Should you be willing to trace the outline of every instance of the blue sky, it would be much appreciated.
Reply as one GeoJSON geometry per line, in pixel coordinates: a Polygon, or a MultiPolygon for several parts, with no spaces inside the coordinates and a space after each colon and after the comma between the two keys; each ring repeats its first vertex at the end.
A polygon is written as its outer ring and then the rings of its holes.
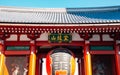
{"type": "Polygon", "coordinates": [[[35,7],[40,8],[69,8],[74,7],[72,8],[77,7],[98,7],[109,6],[113,6],[120,5],[120,0],[0,0],[0,6],[13,6],[17,7],[15,6],[20,7],[33,7],[37,8],[35,7]]]}

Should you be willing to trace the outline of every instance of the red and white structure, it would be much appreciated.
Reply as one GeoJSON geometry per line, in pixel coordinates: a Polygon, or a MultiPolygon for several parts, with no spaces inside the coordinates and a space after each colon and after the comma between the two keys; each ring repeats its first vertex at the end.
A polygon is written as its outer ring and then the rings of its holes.
{"type": "Polygon", "coordinates": [[[78,58],[78,63],[77,61],[78,67],[79,75],[99,75],[100,73],[103,75],[120,75],[120,6],[114,6],[112,7],[83,8],[32,8],[27,8],[5,7],[0,7],[0,75],[12,75],[18,68],[18,73],[22,73],[19,75],[23,75],[23,73],[27,75],[42,75],[42,58],[45,58],[47,54],[50,50],[55,49],[60,47],[65,48],[70,50],[74,53],[76,58],[78,58]],[[65,42],[59,42],[51,43],[49,38],[49,34],[69,34],[73,37],[72,38],[71,42],[63,43],[65,42]],[[102,66],[102,74],[98,69],[96,70],[95,68],[101,68],[102,66]]]}

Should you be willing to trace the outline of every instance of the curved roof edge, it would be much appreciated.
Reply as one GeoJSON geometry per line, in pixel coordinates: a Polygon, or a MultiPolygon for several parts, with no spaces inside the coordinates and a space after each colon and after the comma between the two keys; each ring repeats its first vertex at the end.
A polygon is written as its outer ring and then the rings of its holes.
{"type": "Polygon", "coordinates": [[[93,7],[79,8],[33,8],[19,7],[12,7],[4,6],[0,6],[0,11],[7,11],[11,12],[9,11],[14,12],[15,10],[15,12],[19,11],[17,12],[85,12],[90,11],[88,12],[93,11],[113,11],[120,10],[120,6],[114,6],[100,7],[93,7]]]}
{"type": "Polygon", "coordinates": [[[15,23],[32,24],[30,23],[37,24],[87,24],[91,23],[89,24],[102,23],[120,23],[120,6],[103,7],[86,8],[26,8],[10,7],[4,7],[0,6],[0,22],[3,23],[15,23]]]}

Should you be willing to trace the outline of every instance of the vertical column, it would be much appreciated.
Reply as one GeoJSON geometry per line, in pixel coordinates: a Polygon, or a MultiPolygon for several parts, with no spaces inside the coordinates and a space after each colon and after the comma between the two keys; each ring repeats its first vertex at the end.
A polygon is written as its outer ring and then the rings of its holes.
{"type": "Polygon", "coordinates": [[[39,66],[38,68],[39,64],[39,58],[37,56],[36,61],[36,74],[34,75],[40,75],[39,72],[39,66]]]}
{"type": "Polygon", "coordinates": [[[82,75],[82,69],[81,58],[78,58],[77,63],[78,61],[78,75],[82,75]]]}
{"type": "Polygon", "coordinates": [[[43,60],[41,56],[37,58],[36,67],[36,75],[42,75],[42,66],[43,60]]]}
{"type": "Polygon", "coordinates": [[[43,60],[42,57],[39,61],[39,65],[40,63],[39,68],[39,72],[40,74],[38,75],[42,75],[42,66],[43,60]]]}
{"type": "Polygon", "coordinates": [[[31,46],[31,50],[30,48],[31,52],[29,62],[29,70],[28,75],[35,75],[36,62],[36,54],[35,41],[33,40],[30,42],[31,46]]]}
{"type": "Polygon", "coordinates": [[[84,57],[82,57],[81,60],[82,71],[82,75],[85,75],[84,64],[84,57]]]}
{"type": "Polygon", "coordinates": [[[116,41],[116,47],[115,45],[116,51],[115,57],[116,59],[116,65],[117,75],[120,75],[120,50],[118,49],[120,49],[118,44],[119,44],[120,41],[116,41]]]}
{"type": "Polygon", "coordinates": [[[84,59],[85,71],[85,75],[92,75],[92,71],[91,60],[91,56],[89,52],[89,41],[86,41],[85,39],[84,52],[84,59]]]}
{"type": "Polygon", "coordinates": [[[1,39],[0,41],[0,75],[4,75],[4,67],[5,61],[5,57],[3,53],[3,49],[4,49],[3,45],[3,41],[1,39]]]}

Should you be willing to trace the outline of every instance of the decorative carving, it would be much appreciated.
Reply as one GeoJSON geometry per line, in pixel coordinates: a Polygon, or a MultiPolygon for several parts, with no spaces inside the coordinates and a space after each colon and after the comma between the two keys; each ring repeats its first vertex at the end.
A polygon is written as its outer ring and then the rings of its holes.
{"type": "Polygon", "coordinates": [[[110,36],[112,38],[115,40],[120,40],[120,33],[111,33],[110,36]]]}
{"type": "Polygon", "coordinates": [[[84,33],[86,34],[80,34],[80,37],[84,39],[85,40],[89,40],[92,36],[92,34],[84,33]]]}
{"type": "Polygon", "coordinates": [[[0,34],[0,38],[1,40],[5,40],[5,39],[10,37],[10,34],[0,34]]]}
{"type": "Polygon", "coordinates": [[[29,34],[28,37],[29,38],[32,40],[37,40],[35,39],[39,38],[40,34],[29,34]]]}

